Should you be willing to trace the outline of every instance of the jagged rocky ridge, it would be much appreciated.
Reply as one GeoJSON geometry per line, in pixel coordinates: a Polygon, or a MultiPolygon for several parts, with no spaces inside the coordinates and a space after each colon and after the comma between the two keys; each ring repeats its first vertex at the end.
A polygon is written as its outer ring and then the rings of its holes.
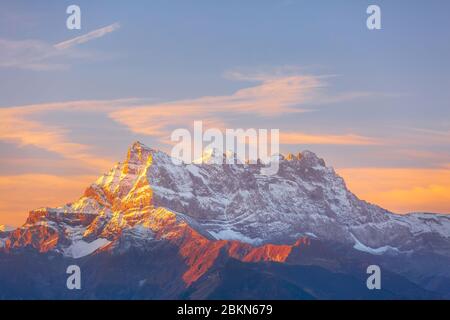
{"type": "Polygon", "coordinates": [[[348,190],[343,179],[312,152],[306,151],[296,156],[289,155],[281,160],[278,174],[273,176],[260,175],[260,165],[238,164],[233,165],[189,164],[176,165],[168,155],[135,142],[129,149],[126,160],[118,164],[89,187],[81,198],[75,202],[58,208],[45,208],[32,211],[24,225],[13,231],[0,231],[0,251],[8,254],[27,247],[42,253],[51,252],[67,258],[76,259],[108,252],[112,254],[123,254],[132,248],[146,248],[164,240],[177,248],[178,254],[187,266],[182,275],[184,283],[188,286],[196,282],[212,268],[222,254],[243,262],[286,262],[293,251],[310,246],[312,241],[337,244],[354,251],[376,256],[407,257],[423,254],[447,259],[450,255],[450,217],[445,215],[423,214],[397,215],[361,200],[348,190]]]}

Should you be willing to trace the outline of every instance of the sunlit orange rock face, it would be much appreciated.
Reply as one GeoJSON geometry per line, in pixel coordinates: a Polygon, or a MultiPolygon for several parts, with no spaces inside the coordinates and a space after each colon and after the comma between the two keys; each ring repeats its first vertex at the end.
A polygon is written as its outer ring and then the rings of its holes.
{"type": "Polygon", "coordinates": [[[93,220],[95,216],[82,213],[78,212],[69,212],[71,213],[65,212],[63,213],[54,211],[50,211],[45,208],[30,211],[28,218],[26,221],[25,226],[33,225],[38,224],[45,224],[49,221],[65,221],[74,224],[74,223],[86,226],[90,224],[93,220]]]}
{"type": "Polygon", "coordinates": [[[94,221],[95,215],[86,214],[78,212],[58,212],[44,208],[30,211],[28,218],[23,226],[11,232],[6,240],[3,250],[10,251],[11,249],[18,248],[31,247],[42,253],[44,253],[56,248],[59,242],[66,240],[67,235],[64,230],[62,232],[53,226],[51,224],[60,223],[65,223],[69,225],[88,226],[94,221]]]}
{"type": "Polygon", "coordinates": [[[99,252],[114,250],[114,244],[120,237],[124,228],[140,226],[150,229],[154,234],[155,239],[162,241],[168,241],[177,247],[179,255],[183,258],[187,268],[182,277],[187,286],[196,281],[212,267],[221,253],[243,262],[286,262],[294,247],[309,245],[309,238],[301,238],[292,245],[265,244],[260,246],[255,246],[235,240],[214,240],[202,235],[181,219],[174,213],[164,208],[156,208],[149,206],[143,208],[141,203],[134,202],[125,207],[129,210],[139,210],[139,214],[127,214],[127,210],[122,213],[121,221],[113,219],[106,225],[101,225],[98,221],[102,216],[84,215],[80,213],[72,213],[56,216],[57,214],[43,209],[30,212],[25,228],[20,228],[14,231],[6,242],[5,249],[9,250],[15,248],[31,246],[40,252],[46,252],[55,248],[60,240],[67,236],[48,226],[46,219],[57,220],[68,218],[86,227],[85,236],[93,234],[113,241],[106,247],[102,248],[99,252]]]}
{"type": "Polygon", "coordinates": [[[57,245],[59,237],[58,232],[51,228],[45,225],[37,225],[30,228],[24,229],[16,229],[6,243],[6,250],[10,250],[12,248],[25,247],[30,246],[36,249],[42,253],[46,252],[52,249],[57,245]]]}
{"type": "Polygon", "coordinates": [[[281,245],[267,244],[255,247],[249,244],[236,241],[219,240],[213,241],[203,238],[195,238],[188,240],[184,238],[183,245],[180,249],[180,254],[184,257],[189,269],[183,274],[183,279],[188,286],[197,280],[211,268],[222,249],[229,256],[244,262],[258,262],[262,261],[275,262],[286,262],[293,248],[302,245],[306,245],[310,243],[305,240],[292,245],[281,245]]]}
{"type": "Polygon", "coordinates": [[[264,261],[285,262],[287,258],[291,252],[293,246],[287,245],[282,245],[266,244],[258,247],[254,247],[238,242],[231,242],[228,252],[231,256],[244,262],[257,262],[264,261]]]}
{"type": "MultiPolygon", "coordinates": [[[[238,241],[232,240],[213,240],[204,236],[191,227],[184,221],[179,219],[176,214],[166,209],[162,208],[152,209],[148,208],[145,210],[141,211],[141,220],[135,221],[135,216],[132,214],[129,218],[125,218],[130,225],[141,225],[153,231],[155,239],[168,241],[177,247],[179,255],[183,258],[187,268],[182,277],[187,286],[189,286],[207,272],[214,264],[221,252],[232,258],[245,262],[258,262],[262,261],[275,262],[286,262],[294,247],[309,245],[309,238],[300,238],[294,245],[285,245],[265,244],[260,246],[256,246],[238,241]]],[[[118,231],[110,226],[102,232],[102,237],[106,237],[117,236],[118,231]],[[111,235],[107,236],[110,231],[111,235]]],[[[114,247],[109,246],[105,251],[114,247]]]]}
{"type": "Polygon", "coordinates": [[[291,253],[293,248],[305,245],[309,245],[309,238],[302,238],[292,245],[284,245],[266,244],[259,246],[253,246],[250,244],[237,241],[223,240],[210,240],[202,236],[187,225],[182,234],[177,234],[181,237],[176,237],[171,240],[179,245],[179,253],[185,260],[188,269],[183,275],[183,280],[188,286],[197,280],[211,268],[218,257],[221,251],[225,253],[230,257],[245,262],[258,262],[262,261],[273,262],[285,262],[291,253]]]}

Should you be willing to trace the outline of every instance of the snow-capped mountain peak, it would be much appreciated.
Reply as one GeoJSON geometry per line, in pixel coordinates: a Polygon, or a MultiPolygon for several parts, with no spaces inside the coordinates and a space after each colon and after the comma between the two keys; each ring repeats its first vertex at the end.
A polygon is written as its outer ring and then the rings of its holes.
{"type": "MultiPolygon", "coordinates": [[[[59,208],[34,210],[23,227],[11,233],[5,247],[11,248],[32,245],[40,250],[54,250],[77,257],[81,252],[90,254],[104,246],[112,247],[124,236],[140,241],[161,237],[165,238],[178,232],[194,232],[209,240],[218,241],[238,241],[253,245],[294,243],[298,238],[307,236],[326,241],[333,241],[371,253],[383,253],[383,248],[394,248],[390,252],[407,252],[424,249],[450,255],[447,249],[450,242],[450,219],[443,215],[410,215],[400,216],[360,200],[348,190],[343,179],[321,159],[309,151],[280,158],[279,173],[273,176],[260,175],[259,165],[210,165],[206,162],[189,164],[175,164],[167,153],[149,148],[138,141],[129,148],[125,161],[121,162],[87,188],[83,196],[71,204],[59,208]],[[36,243],[30,243],[30,239],[35,239],[36,243]],[[34,238],[29,235],[38,233],[34,238]]],[[[208,161],[218,156],[217,150],[208,150],[205,155],[208,161]]]]}
{"type": "Polygon", "coordinates": [[[201,157],[193,161],[194,164],[206,164],[210,165],[217,164],[223,164],[227,162],[227,159],[234,163],[240,163],[235,153],[229,150],[223,151],[216,148],[208,148],[203,151],[203,152],[201,157]]]}

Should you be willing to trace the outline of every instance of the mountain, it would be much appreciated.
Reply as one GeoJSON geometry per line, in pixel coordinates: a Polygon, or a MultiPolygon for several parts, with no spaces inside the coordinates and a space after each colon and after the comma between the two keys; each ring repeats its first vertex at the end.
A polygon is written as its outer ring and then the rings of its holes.
{"type": "Polygon", "coordinates": [[[0,225],[0,232],[7,232],[15,230],[15,227],[7,225],[0,225]]]}
{"type": "Polygon", "coordinates": [[[429,299],[450,298],[450,215],[420,214],[398,215],[361,200],[348,190],[343,179],[312,152],[305,151],[295,156],[281,157],[278,175],[260,175],[262,164],[210,164],[218,156],[216,151],[206,152],[202,161],[191,164],[175,164],[167,154],[136,142],[129,149],[125,161],[118,164],[92,184],[77,201],[57,208],[43,208],[31,211],[25,224],[16,230],[0,233],[0,298],[51,298],[64,299],[81,298],[96,299],[111,298],[142,299],[180,298],[191,299],[225,298],[274,299],[383,299],[394,298],[429,299]],[[65,288],[65,267],[76,263],[83,270],[85,289],[75,292],[65,288]],[[380,265],[383,271],[383,289],[373,291],[366,288],[366,267],[371,264],[380,265]]]}

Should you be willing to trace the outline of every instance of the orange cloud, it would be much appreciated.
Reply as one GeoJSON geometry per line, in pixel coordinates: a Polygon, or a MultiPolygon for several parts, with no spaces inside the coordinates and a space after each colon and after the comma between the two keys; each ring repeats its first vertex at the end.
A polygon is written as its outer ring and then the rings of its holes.
{"type": "Polygon", "coordinates": [[[280,144],[308,144],[343,145],[374,145],[382,143],[375,139],[363,136],[350,134],[342,135],[317,135],[309,134],[298,132],[280,132],[280,144]]]}
{"type": "Polygon", "coordinates": [[[41,207],[56,207],[77,199],[82,195],[85,188],[97,178],[94,176],[84,176],[86,175],[64,177],[41,174],[26,174],[24,175],[0,176],[0,215],[1,219],[0,224],[19,225],[24,223],[29,211],[41,207]]]}
{"type": "Polygon", "coordinates": [[[34,117],[57,111],[80,112],[107,112],[131,100],[117,100],[115,101],[81,101],[33,105],[4,108],[0,108],[0,140],[16,143],[23,146],[30,145],[38,147],[57,154],[67,159],[79,161],[89,166],[103,170],[107,168],[111,165],[112,161],[95,155],[91,151],[91,146],[71,141],[69,129],[64,128],[64,124],[60,125],[50,125],[35,119],[34,117]]]}
{"type": "MultiPolygon", "coordinates": [[[[337,100],[342,101],[369,95],[369,93],[348,93],[334,97],[327,97],[322,90],[326,86],[323,82],[321,77],[294,74],[285,75],[285,71],[293,71],[288,69],[280,69],[272,74],[259,73],[255,74],[232,72],[226,74],[227,78],[234,80],[258,82],[258,85],[238,90],[230,95],[222,96],[206,96],[194,99],[190,99],[118,109],[109,113],[110,118],[125,126],[134,133],[158,137],[165,143],[169,142],[171,128],[189,128],[195,120],[201,120],[205,123],[214,124],[216,128],[222,129],[233,126],[225,123],[224,117],[239,114],[246,114],[269,118],[283,115],[311,111],[303,107],[307,104],[333,103],[337,100]]],[[[281,141],[285,144],[327,144],[350,145],[367,145],[380,144],[374,139],[354,134],[338,135],[310,135],[299,132],[281,133],[281,141]]]]}
{"type": "Polygon", "coordinates": [[[195,120],[200,120],[212,122],[222,122],[221,118],[223,114],[230,114],[243,113],[261,116],[274,116],[289,113],[305,112],[299,106],[313,99],[317,89],[323,86],[316,77],[308,76],[289,76],[281,77],[258,79],[261,83],[255,86],[239,90],[228,96],[206,96],[194,99],[147,105],[130,108],[125,108],[113,111],[109,115],[112,119],[126,126],[132,131],[136,133],[161,137],[169,136],[168,127],[190,126],[195,120]]]}
{"type": "Polygon", "coordinates": [[[395,212],[402,213],[422,211],[441,213],[450,213],[450,169],[405,168],[345,168],[336,170],[345,180],[349,189],[361,198],[365,200],[379,205],[395,212]]]}

